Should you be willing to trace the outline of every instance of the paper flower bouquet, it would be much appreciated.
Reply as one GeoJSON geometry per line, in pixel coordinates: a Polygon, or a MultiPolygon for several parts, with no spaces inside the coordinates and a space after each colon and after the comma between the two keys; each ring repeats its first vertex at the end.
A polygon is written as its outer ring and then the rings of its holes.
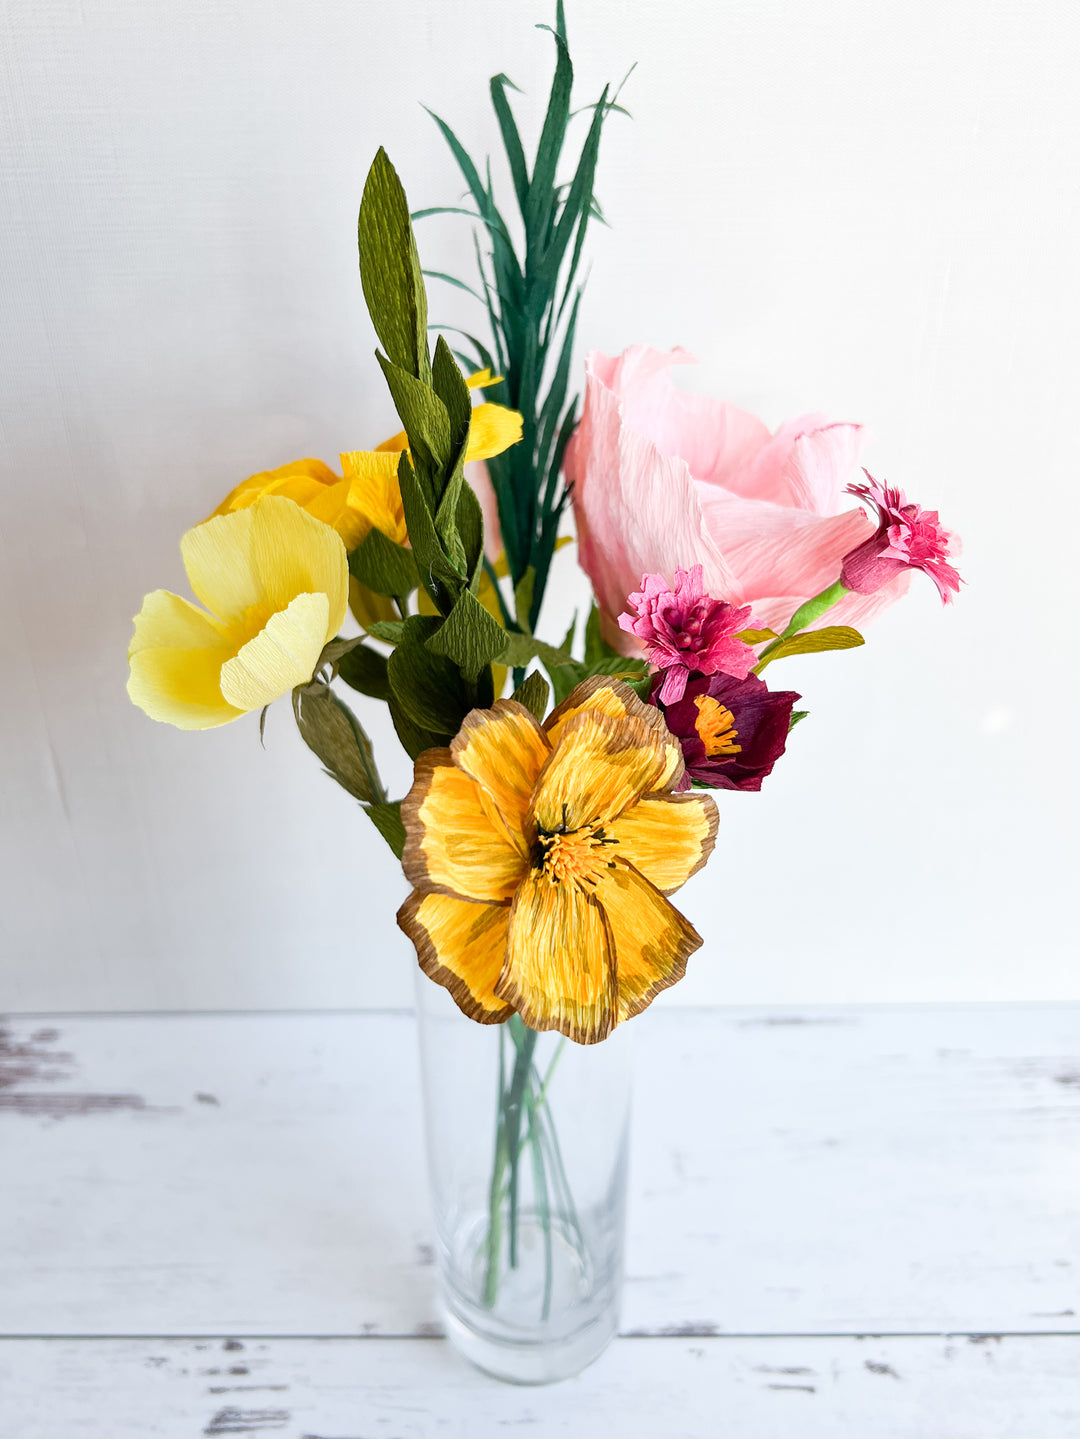
{"type": "MultiPolygon", "coordinates": [[[[574,1340],[608,1303],[619,1260],[597,1260],[585,1211],[612,1207],[610,1175],[623,1149],[603,1159],[599,1178],[574,1181],[564,1151],[597,1090],[596,1070],[584,1071],[584,1100],[556,1127],[552,1107],[562,1040],[542,1063],[542,1035],[596,1047],[681,977],[702,939],[671,898],[708,860],[722,819],[711,791],[757,791],[784,755],[801,696],[771,685],[777,660],[863,644],[858,627],[905,591],[912,570],[923,570],[947,602],[960,585],[938,517],[867,474],[856,484],[859,427],[809,416],[775,431],[732,405],[677,391],[670,370],[690,357],[634,345],[618,357],[588,355],[581,418],[572,391],[583,244],[598,207],[592,188],[602,130],[617,101],[606,89],[593,107],[573,174],[561,176],[573,76],[560,4],[555,28],[556,70],[537,152],[528,166],[500,74],[490,88],[519,213],[512,222],[450,128],[438,121],[467,185],[477,237],[476,297],[488,338],[430,339],[425,274],[421,267],[404,189],[383,150],[371,165],[359,213],[360,280],[381,348],[375,358],[404,428],[376,447],[342,452],[340,474],[318,459],[300,459],[246,478],[180,544],[195,603],[160,589],[144,599],[130,649],[130,697],[151,717],[189,730],[221,726],[289,695],[301,736],[400,859],[411,891],[397,915],[423,969],[469,1019],[498,1029],[494,1141],[487,1139],[480,1221],[460,1243],[451,1216],[443,1241],[450,1315],[473,1336],[490,1324],[478,1362],[515,1377],[550,1377],[581,1365],[597,1348],[574,1340]],[[541,638],[544,589],[571,515],[595,601],[579,630],[541,638]],[[416,765],[407,795],[388,796],[350,693],[388,706],[399,741],[416,765]],[[571,1357],[532,1366],[491,1357],[514,1346],[561,1345],[571,1357]],[[567,1275],[587,1271],[606,1297],[591,1309],[567,1275]],[[529,1249],[536,1249],[535,1289],[520,1280],[529,1249]]],[[[599,1130],[624,1134],[625,1098],[599,1130]]]]}

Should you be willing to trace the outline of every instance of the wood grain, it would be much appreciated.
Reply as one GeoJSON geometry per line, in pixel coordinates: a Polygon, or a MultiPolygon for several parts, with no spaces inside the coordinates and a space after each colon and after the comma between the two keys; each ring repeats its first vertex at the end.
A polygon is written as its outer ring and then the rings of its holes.
{"type": "MultiPolygon", "coordinates": [[[[657,1009],[640,1028],[624,1332],[631,1335],[820,1334],[1077,1331],[1080,1327],[1080,1012],[1074,1007],[756,1011],[657,1009]]],[[[0,1333],[16,1335],[431,1335],[436,1322],[412,1016],[362,1014],[119,1017],[9,1021],[5,1040],[11,1059],[0,1112],[0,1333]]]]}

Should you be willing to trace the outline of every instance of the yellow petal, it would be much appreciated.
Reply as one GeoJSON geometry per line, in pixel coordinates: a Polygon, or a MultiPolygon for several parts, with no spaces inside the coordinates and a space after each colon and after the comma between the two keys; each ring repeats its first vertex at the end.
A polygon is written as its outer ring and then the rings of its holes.
{"type": "MultiPolygon", "coordinates": [[[[230,628],[244,625],[250,610],[264,603],[265,597],[252,562],[252,534],[256,502],[250,506],[206,520],[183,535],[180,547],[185,569],[193,591],[202,604],[230,628]]],[[[284,505],[290,502],[278,499],[275,504],[284,505]]]]}
{"type": "Polygon", "coordinates": [[[667,728],[661,712],[654,706],[644,703],[624,681],[607,676],[597,676],[582,681],[545,720],[544,728],[554,746],[564,727],[575,715],[587,711],[596,711],[616,718],[627,716],[635,718],[654,731],[666,746],[667,762],[663,779],[656,789],[671,789],[683,775],[682,749],[667,728]]]}
{"type": "Polygon", "coordinates": [[[187,601],[163,590],[148,595],[135,622],[135,632],[129,649],[130,673],[127,688],[131,700],[152,718],[186,729],[205,729],[228,722],[243,713],[225,701],[220,688],[221,668],[232,652],[218,625],[187,601]]]}
{"type": "Polygon", "coordinates": [[[140,651],[152,648],[205,649],[220,652],[225,659],[231,654],[227,632],[218,622],[188,601],[168,591],[158,590],[146,596],[139,614],[134,619],[135,628],[128,652],[129,658],[140,651]]]}
{"type": "Polygon", "coordinates": [[[718,823],[717,807],[710,796],[689,793],[678,795],[652,795],[633,805],[612,824],[608,832],[618,843],[618,856],[631,864],[664,895],[674,892],[705,864],[713,850],[718,823]]]}
{"type": "Polygon", "coordinates": [[[344,475],[349,482],[347,523],[350,527],[348,533],[342,532],[347,549],[351,550],[362,541],[372,526],[379,529],[397,544],[406,544],[407,536],[397,472],[401,449],[385,450],[344,452],[341,456],[344,475]]]}
{"type": "Polygon", "coordinates": [[[695,929],[653,885],[619,859],[599,873],[594,895],[604,911],[613,938],[617,984],[617,1011],[620,1022],[646,1009],[656,994],[684,977],[687,958],[703,944],[695,929]]]}
{"type": "Polygon", "coordinates": [[[660,788],[670,767],[668,745],[652,726],[633,716],[618,718],[596,711],[585,710],[573,716],[560,728],[554,751],[537,783],[532,811],[537,826],[551,833],[563,828],[572,831],[592,825],[607,826],[645,794],[660,788]]]}
{"type": "Polygon", "coordinates": [[[573,882],[556,881],[540,870],[531,870],[519,888],[511,910],[504,968],[494,992],[509,1003],[532,1029],[557,1030],[579,1043],[589,1044],[606,1038],[615,1024],[617,998],[613,943],[604,912],[594,898],[573,882]]]}
{"type": "Polygon", "coordinates": [[[512,834],[522,837],[536,780],[550,752],[547,740],[535,719],[525,707],[514,701],[498,700],[491,710],[471,710],[450,745],[455,764],[483,787],[512,834]]]}
{"type": "Polygon", "coordinates": [[[490,800],[475,781],[454,765],[448,748],[427,750],[416,760],[414,784],[401,806],[407,837],[401,865],[407,878],[418,888],[454,894],[462,898],[495,902],[509,901],[529,864],[522,845],[516,847],[490,800]]]}
{"type": "Polygon", "coordinates": [[[502,382],[504,377],[497,375],[492,375],[490,368],[485,368],[472,374],[466,378],[466,386],[471,390],[490,387],[502,382]]]}
{"type": "Polygon", "coordinates": [[[522,417],[519,412],[494,403],[483,403],[473,408],[465,461],[485,460],[500,454],[522,439],[522,417]]]}
{"type": "MultiPolygon", "coordinates": [[[[252,516],[251,561],[266,603],[272,611],[283,611],[297,596],[320,593],[327,597],[324,643],[336,635],[344,619],[348,597],[348,560],[343,542],[333,530],[285,499],[269,496],[261,499],[244,514],[252,516]]],[[[229,516],[224,523],[241,517],[229,516]]]]}
{"type": "Polygon", "coordinates": [[[220,685],[225,699],[239,710],[252,710],[263,707],[311,678],[326,638],[328,603],[325,593],[299,594],[286,608],[271,615],[262,631],[240,649],[237,655],[222,666],[220,685]]]}
{"type": "Polygon", "coordinates": [[[498,1023],[509,1017],[513,1009],[494,994],[494,985],[504,964],[509,907],[470,902],[438,893],[426,893],[414,890],[398,912],[397,923],[416,946],[420,966],[429,977],[445,987],[465,1014],[481,1023],[498,1023]]]}
{"type": "Polygon", "coordinates": [[[300,491],[311,496],[316,487],[330,487],[340,480],[322,461],[312,458],[293,461],[272,471],[258,473],[241,482],[222,502],[212,514],[217,515],[226,514],[248,506],[264,493],[279,493],[303,503],[299,498],[300,491]]]}

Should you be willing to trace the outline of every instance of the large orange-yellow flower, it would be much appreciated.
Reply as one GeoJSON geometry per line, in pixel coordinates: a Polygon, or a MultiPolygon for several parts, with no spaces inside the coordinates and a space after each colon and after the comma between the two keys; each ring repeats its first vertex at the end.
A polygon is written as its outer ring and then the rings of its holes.
{"type": "MultiPolygon", "coordinates": [[[[252,475],[235,488],[213,512],[218,516],[245,508],[264,495],[283,495],[337,531],[351,553],[375,527],[397,544],[405,545],[408,539],[397,475],[400,456],[407,447],[407,436],[402,431],[371,451],[360,450],[341,453],[342,476],[317,459],[310,458],[293,461],[275,470],[252,475]]],[[[473,408],[466,457],[467,463],[497,456],[522,438],[522,417],[518,412],[497,404],[483,403],[473,408]]],[[[486,369],[466,379],[470,390],[495,383],[486,369]]]]}
{"type": "Polygon", "coordinates": [[[482,1023],[502,1022],[516,1011],[533,1030],[556,1029],[581,1044],[603,1040],[617,1023],[641,1012],[659,992],[683,977],[687,958],[703,941],[667,898],[706,862],[714,843],[718,815],[711,797],[671,792],[684,771],[681,750],[658,714],[618,680],[599,676],[578,686],[541,726],[523,705],[508,700],[470,713],[448,749],[429,749],[416,760],[414,784],[401,808],[407,836],[402,867],[415,889],[398,913],[398,923],[414,942],[423,971],[448,989],[463,1012],[482,1023]]]}
{"type": "Polygon", "coordinates": [[[348,559],[340,537],[287,499],[271,495],[234,514],[212,518],[185,533],[180,545],[190,585],[205,610],[170,592],[158,590],[145,597],[129,650],[128,694],[149,716],[184,729],[204,729],[220,725],[271,702],[311,678],[324,645],[337,634],[345,615],[348,591],[348,559]]]}

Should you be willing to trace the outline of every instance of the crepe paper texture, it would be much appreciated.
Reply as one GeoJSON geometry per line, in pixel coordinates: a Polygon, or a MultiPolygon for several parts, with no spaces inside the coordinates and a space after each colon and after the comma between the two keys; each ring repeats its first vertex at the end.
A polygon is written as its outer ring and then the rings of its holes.
{"type": "Polygon", "coordinates": [[[287,499],[270,495],[235,513],[214,518],[188,531],[181,541],[181,553],[191,588],[205,610],[170,592],[157,590],[145,598],[129,649],[128,695],[152,718],[186,729],[204,729],[227,723],[246,712],[259,709],[311,679],[324,646],[338,632],[346,612],[348,574],[346,552],[340,536],[287,499]]]}
{"type": "Polygon", "coordinates": [[[947,602],[960,586],[940,519],[877,481],[848,485],[861,445],[861,427],[805,415],[774,432],[738,407],[675,389],[670,372],[691,357],[633,345],[620,356],[588,355],[581,425],[569,387],[585,234],[599,210],[592,192],[603,122],[618,106],[608,86],[594,106],[572,176],[557,178],[571,111],[572,73],[561,3],[556,5],[554,77],[534,160],[528,166],[501,74],[490,89],[521,222],[514,242],[494,192],[444,121],[438,121],[475,206],[479,287],[491,344],[466,335],[476,357],[461,357],[441,334],[430,344],[425,274],[461,284],[439,270],[423,271],[404,187],[384,150],[377,151],[366,180],[357,225],[361,285],[379,344],[375,359],[403,428],[374,449],[342,452],[340,475],[311,457],[250,475],[181,540],[183,559],[198,605],[159,589],[145,598],[130,647],[130,697],[152,717],[186,729],[217,727],[290,693],[297,729],[326,772],[357,802],[401,862],[414,890],[398,915],[425,971],[480,1023],[513,1021],[522,1064],[538,1031],[553,1029],[584,1045],[600,1041],[680,978],[702,939],[667,898],[708,860],[718,827],[716,804],[690,787],[756,792],[785,753],[799,695],[770,688],[759,676],[779,659],[863,645],[859,624],[904,593],[913,567],[928,572],[947,602]],[[559,526],[572,496],[581,560],[596,596],[583,625],[546,639],[538,627],[559,526]],[[414,784],[402,801],[386,793],[369,737],[343,692],[386,704],[399,742],[414,762],[414,784]],[[870,505],[877,520],[842,506],[847,495],[870,505]],[[362,633],[342,633],[350,607],[362,633]],[[505,404],[472,398],[496,390],[505,404]]]}
{"type": "Polygon", "coordinates": [[[848,589],[861,594],[874,593],[898,574],[909,569],[919,569],[933,579],[943,603],[950,603],[962,583],[958,572],[948,561],[953,537],[941,525],[937,511],[928,511],[908,501],[903,491],[880,483],[865,470],[867,483],[848,486],[847,492],[866,502],[877,514],[877,531],[843,558],[841,581],[848,589]]]}
{"type": "Polygon", "coordinates": [[[669,729],[679,741],[684,755],[685,774],[678,788],[688,789],[692,782],[718,789],[756,792],[784,752],[792,720],[793,706],[801,697],[793,691],[771,691],[764,682],[752,675],[739,679],[721,673],[693,678],[678,701],[665,704],[660,697],[661,677],[654,680],[654,701],[660,706],[669,729]]]}
{"type": "Polygon", "coordinates": [[[596,677],[580,686],[540,724],[525,706],[509,700],[471,714],[449,748],[423,754],[401,812],[407,835],[402,867],[415,889],[398,914],[398,923],[414,942],[424,972],[447,988],[463,1012],[483,1023],[501,1022],[516,1012],[532,1030],[556,1030],[582,1044],[603,1040],[617,1024],[644,1010],[656,994],[683,977],[687,958],[703,941],[667,898],[707,861],[718,829],[716,806],[706,796],[673,794],[683,774],[682,753],[657,712],[618,681],[596,677]]]}
{"type": "MultiPolygon", "coordinates": [[[[617,617],[646,572],[673,578],[675,570],[701,563],[705,593],[735,605],[751,605],[756,624],[781,631],[798,605],[836,581],[844,555],[873,534],[871,522],[856,508],[840,514],[844,486],[857,464],[862,427],[809,415],[788,422],[772,435],[762,421],[731,404],[674,388],[671,368],[693,362],[686,350],[663,352],[637,344],[615,358],[593,351],[586,361],[586,392],[582,421],[567,450],[565,471],[572,484],[581,564],[590,578],[604,617],[606,638],[626,653],[639,652],[636,638],[618,630],[617,617]]],[[[897,599],[907,588],[907,576],[899,573],[872,595],[849,595],[836,607],[835,622],[858,627],[897,599]]]]}
{"type": "Polygon", "coordinates": [[[637,637],[645,646],[649,662],[665,673],[657,698],[666,705],[682,698],[690,673],[712,675],[721,672],[742,679],[752,670],[757,658],[751,646],[740,637],[751,623],[749,606],[738,609],[725,602],[714,600],[703,592],[703,566],[697,564],[688,571],[676,569],[672,588],[660,575],[644,575],[641,581],[641,591],[628,596],[629,611],[618,616],[619,628],[637,637]]]}

